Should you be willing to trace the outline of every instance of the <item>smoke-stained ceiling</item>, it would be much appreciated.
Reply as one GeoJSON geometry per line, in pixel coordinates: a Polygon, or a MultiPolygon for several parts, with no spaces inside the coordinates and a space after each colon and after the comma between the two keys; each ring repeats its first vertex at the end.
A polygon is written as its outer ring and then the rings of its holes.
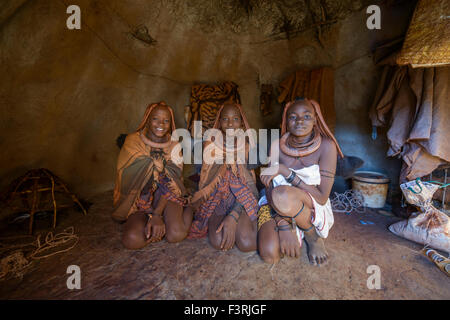
{"type": "MultiPolygon", "coordinates": [[[[108,6],[114,9],[120,15],[138,9],[144,21],[128,21],[132,24],[138,25],[144,23],[158,23],[162,11],[166,12],[181,23],[196,27],[207,33],[227,31],[240,34],[255,33],[271,37],[283,34],[285,36],[293,35],[312,27],[330,24],[344,18],[349,14],[362,9],[374,1],[366,0],[233,0],[196,0],[192,1],[178,0],[156,0],[152,1],[132,0],[123,0],[121,1],[96,1],[96,5],[100,10],[102,6],[108,6]]],[[[0,26],[10,18],[22,7],[31,0],[5,0],[0,3],[0,26]]],[[[60,0],[64,5],[66,1],[60,0]]]]}
{"type": "MultiPolygon", "coordinates": [[[[223,32],[229,32],[239,34],[252,34],[257,33],[266,37],[291,36],[310,28],[330,24],[344,18],[351,13],[363,9],[371,1],[367,0],[344,0],[340,1],[330,0],[197,0],[193,1],[175,0],[161,0],[157,1],[151,1],[151,5],[144,5],[145,16],[149,13],[150,20],[157,23],[162,11],[167,11],[173,18],[181,23],[197,28],[206,33],[223,32]]],[[[133,6],[141,1],[121,1],[119,2],[108,2],[109,7],[114,5],[117,12],[127,11],[126,7],[133,6]]]]}

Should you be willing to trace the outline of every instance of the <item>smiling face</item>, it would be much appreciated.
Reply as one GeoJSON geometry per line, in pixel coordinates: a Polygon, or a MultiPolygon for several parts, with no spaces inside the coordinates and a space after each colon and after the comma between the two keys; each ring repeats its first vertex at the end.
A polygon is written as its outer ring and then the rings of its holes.
{"type": "Polygon", "coordinates": [[[287,131],[292,135],[297,137],[301,137],[309,135],[313,130],[316,120],[314,108],[304,102],[301,101],[294,104],[287,110],[286,118],[287,127],[287,131]]]}
{"type": "Polygon", "coordinates": [[[225,133],[227,128],[228,129],[237,129],[242,128],[242,119],[238,108],[234,105],[225,105],[222,110],[219,121],[221,131],[225,133]]]}
{"type": "Polygon", "coordinates": [[[147,130],[147,134],[150,135],[150,138],[162,138],[166,136],[169,132],[171,128],[171,115],[169,111],[166,107],[160,106],[156,106],[150,114],[146,124],[147,130]]]}

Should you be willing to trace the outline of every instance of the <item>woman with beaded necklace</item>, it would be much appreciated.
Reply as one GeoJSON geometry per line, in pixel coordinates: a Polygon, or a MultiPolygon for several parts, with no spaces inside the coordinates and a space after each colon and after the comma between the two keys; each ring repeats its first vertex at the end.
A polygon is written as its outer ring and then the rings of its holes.
{"type": "Polygon", "coordinates": [[[333,185],[337,159],[337,154],[344,157],[336,140],[323,119],[318,103],[313,100],[299,98],[287,104],[283,113],[281,132],[282,136],[278,143],[273,144],[271,150],[272,155],[279,146],[279,163],[270,163],[271,172],[262,170],[261,175],[261,180],[266,187],[266,195],[259,200],[260,208],[258,215],[258,250],[263,260],[269,263],[277,263],[282,256],[299,257],[303,236],[308,246],[308,258],[313,265],[320,265],[326,262],[328,258],[323,239],[328,236],[328,232],[334,222],[329,196],[333,185]]]}

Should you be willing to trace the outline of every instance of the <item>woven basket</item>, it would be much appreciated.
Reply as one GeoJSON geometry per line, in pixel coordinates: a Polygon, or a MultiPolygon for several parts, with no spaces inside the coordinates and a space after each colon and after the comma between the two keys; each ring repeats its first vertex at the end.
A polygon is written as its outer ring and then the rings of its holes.
{"type": "Polygon", "coordinates": [[[450,64],[450,0],[420,0],[417,5],[407,32],[405,40],[401,51],[397,59],[397,64],[402,65],[410,64],[414,67],[440,66],[450,64]]]}

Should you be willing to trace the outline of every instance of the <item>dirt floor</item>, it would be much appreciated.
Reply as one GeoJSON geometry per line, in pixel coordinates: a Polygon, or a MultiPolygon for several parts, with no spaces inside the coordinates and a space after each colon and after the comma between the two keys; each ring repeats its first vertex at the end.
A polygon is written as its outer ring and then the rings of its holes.
{"type": "MultiPolygon", "coordinates": [[[[363,214],[353,213],[349,215],[342,213],[335,213],[335,224],[326,243],[332,259],[324,268],[309,265],[304,246],[300,259],[284,258],[276,266],[265,264],[256,253],[243,253],[235,248],[228,252],[219,252],[211,248],[206,240],[186,240],[177,244],[169,244],[163,241],[136,251],[125,250],[120,243],[120,225],[110,219],[112,193],[105,193],[94,198],[86,216],[75,210],[68,210],[59,215],[57,228],[53,232],[57,234],[72,225],[79,241],[73,249],[39,260],[33,260],[21,278],[7,278],[0,282],[0,299],[264,299],[450,299],[450,279],[419,252],[422,246],[400,238],[390,233],[386,227],[400,218],[381,215],[372,210],[363,214]],[[66,269],[71,265],[78,265],[81,271],[81,289],[68,290],[66,282],[69,276],[66,269]],[[366,269],[371,265],[379,266],[381,273],[381,289],[368,289],[367,280],[369,276],[366,269]],[[359,220],[372,221],[374,225],[362,225],[359,220]]],[[[21,241],[32,241],[40,233],[43,237],[50,231],[51,217],[42,217],[36,221],[35,237],[23,237],[21,241]]],[[[11,225],[1,232],[1,238],[27,233],[27,220],[21,224],[11,225]]],[[[19,240],[9,239],[9,245],[19,240]]]]}

